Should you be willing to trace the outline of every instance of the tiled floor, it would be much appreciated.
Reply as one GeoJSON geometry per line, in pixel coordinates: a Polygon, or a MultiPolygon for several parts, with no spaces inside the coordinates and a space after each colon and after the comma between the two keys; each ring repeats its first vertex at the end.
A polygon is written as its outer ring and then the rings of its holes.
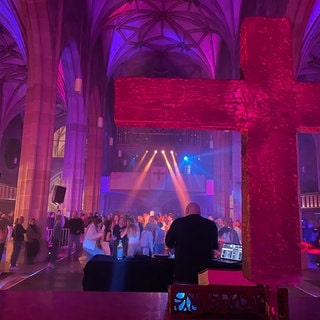
{"type": "Polygon", "coordinates": [[[78,261],[68,262],[66,260],[62,260],[57,264],[57,268],[53,270],[47,267],[47,263],[38,264],[36,265],[28,265],[18,266],[18,270],[10,273],[3,276],[3,279],[0,278],[0,289],[5,290],[28,290],[37,291],[41,290],[58,291],[82,291],[83,266],[78,261]]]}
{"type": "MultiPolygon", "coordinates": [[[[63,258],[57,265],[57,268],[53,270],[47,267],[47,263],[32,265],[22,265],[13,273],[3,273],[0,277],[0,288],[1,292],[0,307],[6,301],[11,304],[22,297],[18,292],[28,292],[24,296],[27,301],[36,297],[44,299],[52,299],[51,304],[63,296],[68,297],[68,291],[70,299],[75,294],[80,302],[83,299],[97,299],[94,292],[83,292],[82,288],[83,266],[79,261],[68,262],[63,258]]],[[[303,270],[303,281],[298,286],[289,288],[289,298],[290,320],[307,320],[320,319],[320,269],[315,267],[303,270]]],[[[138,299],[141,303],[141,310],[136,310],[136,315],[141,314],[140,319],[150,319],[155,320],[168,318],[166,311],[166,293],[151,293],[147,294],[134,293],[131,299],[138,299]],[[142,317],[142,311],[145,307],[143,301],[148,301],[149,305],[151,296],[154,304],[154,299],[158,299],[157,313],[151,310],[142,317]]],[[[105,296],[111,302],[114,298],[116,302],[122,296],[128,295],[128,293],[110,293],[99,293],[99,299],[105,296]]],[[[118,312],[112,311],[113,315],[112,319],[124,319],[117,316],[120,314],[124,315],[125,309],[118,312]]],[[[126,319],[138,319],[132,315],[131,311],[128,309],[126,319]]],[[[52,315],[48,314],[46,320],[56,319],[52,315]]],[[[100,315],[96,314],[93,319],[100,319],[100,315]]],[[[28,309],[28,304],[24,304],[23,310],[28,309]]],[[[100,311],[100,307],[92,310],[100,311]]],[[[121,308],[121,306],[116,306],[113,308],[121,308]]],[[[63,307],[68,308],[68,303],[63,307]]],[[[34,317],[33,320],[41,318],[34,317]]],[[[64,318],[59,317],[59,320],[64,318]]],[[[0,317],[5,320],[6,318],[0,317]]]]}

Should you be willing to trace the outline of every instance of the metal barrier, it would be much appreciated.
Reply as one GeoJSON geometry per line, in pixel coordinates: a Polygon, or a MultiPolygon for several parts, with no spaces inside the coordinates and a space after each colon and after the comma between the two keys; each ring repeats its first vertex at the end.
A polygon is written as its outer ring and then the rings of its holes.
{"type": "MultiPolygon", "coordinates": [[[[63,228],[62,231],[62,237],[60,241],[59,247],[66,247],[68,246],[69,238],[70,229],[66,228],[63,228]]],[[[54,229],[48,229],[47,227],[46,232],[46,240],[48,241],[49,245],[50,247],[51,245],[50,241],[53,230],[54,229]]]]}

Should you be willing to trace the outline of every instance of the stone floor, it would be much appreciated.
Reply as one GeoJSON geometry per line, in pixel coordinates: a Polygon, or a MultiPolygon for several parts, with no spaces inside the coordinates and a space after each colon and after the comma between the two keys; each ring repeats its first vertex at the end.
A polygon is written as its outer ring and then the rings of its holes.
{"type": "MultiPolygon", "coordinates": [[[[41,319],[49,320],[54,319],[86,319],[89,315],[93,319],[148,319],[152,320],[163,319],[170,319],[167,310],[167,293],[142,293],[108,292],[86,292],[82,291],[83,264],[77,261],[68,262],[62,255],[55,270],[47,267],[47,262],[34,265],[19,265],[17,271],[9,273],[4,264],[0,265],[0,270],[6,269],[0,276],[0,319],[30,319],[34,320],[41,319]]],[[[289,287],[289,308],[290,320],[307,320],[320,319],[320,269],[314,267],[303,270],[303,279],[300,284],[294,287],[289,287]]]]}

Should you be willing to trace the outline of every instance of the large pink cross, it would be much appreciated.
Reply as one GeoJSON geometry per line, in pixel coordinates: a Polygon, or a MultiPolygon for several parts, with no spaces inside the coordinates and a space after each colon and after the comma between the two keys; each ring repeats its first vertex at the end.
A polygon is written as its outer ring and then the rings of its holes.
{"type": "Polygon", "coordinates": [[[292,75],[292,62],[290,25],[287,19],[250,18],[245,21],[241,30],[241,67],[246,80],[215,80],[120,78],[116,82],[115,119],[118,125],[166,128],[225,129],[241,131],[242,138],[242,184],[244,260],[243,265],[243,273],[255,283],[263,283],[272,285],[297,283],[301,278],[300,221],[298,191],[296,136],[297,132],[317,131],[320,126],[320,84],[294,82],[292,75]]]}

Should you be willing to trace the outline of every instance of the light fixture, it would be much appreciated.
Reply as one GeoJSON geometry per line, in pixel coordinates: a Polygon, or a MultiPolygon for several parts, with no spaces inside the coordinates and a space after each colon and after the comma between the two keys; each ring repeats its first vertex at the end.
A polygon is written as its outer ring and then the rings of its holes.
{"type": "MultiPolygon", "coordinates": [[[[80,36],[79,53],[79,65],[81,66],[82,51],[83,32],[84,18],[84,9],[83,7],[81,18],[81,23],[80,36]]],[[[79,94],[81,93],[82,89],[82,78],[80,77],[76,77],[75,80],[74,87],[74,91],[79,94]]],[[[81,72],[77,73],[80,74],[81,74],[81,72]]],[[[81,68],[80,66],[80,70],[81,68]]]]}
{"type": "Polygon", "coordinates": [[[80,94],[82,90],[82,78],[77,78],[79,77],[75,78],[74,90],[75,92],[80,94]]]}
{"type": "Polygon", "coordinates": [[[213,142],[213,138],[211,134],[209,142],[209,148],[212,149],[214,148],[213,142]]]}
{"type": "Polygon", "coordinates": [[[99,128],[103,128],[103,118],[102,117],[98,117],[97,122],[98,129],[99,128]]]}

